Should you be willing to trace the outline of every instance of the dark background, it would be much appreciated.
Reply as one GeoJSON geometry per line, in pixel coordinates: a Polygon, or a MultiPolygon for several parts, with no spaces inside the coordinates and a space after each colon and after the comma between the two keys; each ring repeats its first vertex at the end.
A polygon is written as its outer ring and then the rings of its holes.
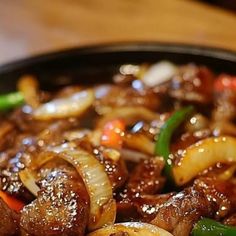
{"type": "Polygon", "coordinates": [[[217,6],[225,8],[232,11],[236,13],[236,0],[203,0],[203,2],[206,2],[210,4],[217,5],[217,6]]]}

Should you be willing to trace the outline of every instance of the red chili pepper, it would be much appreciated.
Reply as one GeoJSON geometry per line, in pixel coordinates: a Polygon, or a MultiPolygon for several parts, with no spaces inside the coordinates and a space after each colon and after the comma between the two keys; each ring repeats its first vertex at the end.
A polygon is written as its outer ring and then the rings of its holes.
{"type": "Polygon", "coordinates": [[[232,90],[236,91],[236,76],[232,76],[224,74],[223,74],[219,76],[216,80],[214,84],[214,87],[215,91],[219,91],[220,92],[224,90],[232,90]]]}
{"type": "Polygon", "coordinates": [[[3,200],[11,209],[17,211],[15,212],[20,212],[20,210],[22,210],[25,204],[17,199],[13,197],[2,191],[0,191],[0,198],[4,199],[3,200]]]}
{"type": "Polygon", "coordinates": [[[109,147],[116,148],[120,148],[122,145],[122,135],[124,134],[125,128],[125,123],[120,119],[117,119],[110,121],[107,123],[105,125],[102,132],[101,143],[103,145],[109,147]]]}

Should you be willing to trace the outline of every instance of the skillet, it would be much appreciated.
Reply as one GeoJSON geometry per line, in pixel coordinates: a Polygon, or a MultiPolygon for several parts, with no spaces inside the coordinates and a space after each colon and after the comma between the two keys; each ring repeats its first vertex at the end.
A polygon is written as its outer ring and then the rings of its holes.
{"type": "Polygon", "coordinates": [[[208,66],[216,72],[226,72],[232,74],[236,74],[236,53],[224,50],[197,46],[156,43],[122,43],[124,44],[106,45],[102,45],[89,47],[77,48],[64,51],[51,53],[22,60],[0,66],[0,92],[14,91],[16,82],[19,77],[24,74],[32,74],[36,75],[42,85],[42,88],[50,90],[51,89],[73,83],[85,84],[89,84],[107,82],[111,80],[113,74],[118,70],[120,65],[128,63],[139,63],[146,62],[153,63],[160,60],[168,60],[177,64],[183,64],[191,62],[208,66]]]}
{"type": "Polygon", "coordinates": [[[220,49],[193,45],[149,42],[124,43],[108,44],[75,48],[40,55],[2,65],[0,65],[0,93],[14,91],[17,79],[24,74],[32,74],[36,75],[43,89],[50,89],[77,82],[85,84],[108,82],[117,70],[121,64],[130,63],[155,62],[161,60],[169,60],[177,64],[182,64],[192,62],[208,66],[216,72],[226,72],[230,74],[236,74],[236,52],[220,49]]]}

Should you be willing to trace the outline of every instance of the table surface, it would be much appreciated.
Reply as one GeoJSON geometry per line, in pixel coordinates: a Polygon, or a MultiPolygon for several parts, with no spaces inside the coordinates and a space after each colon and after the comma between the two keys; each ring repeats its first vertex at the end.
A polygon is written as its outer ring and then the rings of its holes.
{"type": "Polygon", "coordinates": [[[180,42],[213,46],[236,50],[236,15],[232,12],[228,12],[219,8],[194,1],[188,0],[59,0],[55,1],[43,0],[16,0],[8,1],[0,0],[0,64],[28,56],[70,47],[109,42],[130,41],[155,41],[180,42]]]}

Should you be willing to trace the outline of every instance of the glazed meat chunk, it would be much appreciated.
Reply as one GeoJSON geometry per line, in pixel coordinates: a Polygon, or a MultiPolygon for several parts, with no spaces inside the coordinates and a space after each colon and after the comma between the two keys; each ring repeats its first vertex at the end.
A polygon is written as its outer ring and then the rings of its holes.
{"type": "Polygon", "coordinates": [[[214,80],[214,76],[211,71],[207,68],[203,66],[197,66],[193,64],[190,64],[179,68],[181,69],[178,75],[174,76],[171,82],[170,90],[169,92],[172,97],[177,99],[179,100],[198,103],[208,103],[212,101],[213,97],[212,89],[214,80]]]}
{"type": "Polygon", "coordinates": [[[0,235],[2,236],[6,236],[17,235],[19,232],[19,215],[8,207],[0,197],[0,212],[1,216],[0,225],[0,235]]]}
{"type": "Polygon", "coordinates": [[[236,198],[235,184],[226,181],[222,181],[214,179],[207,178],[196,179],[193,186],[189,187],[178,193],[172,197],[157,210],[156,216],[152,223],[171,232],[176,236],[188,236],[191,231],[193,224],[197,222],[201,217],[207,217],[214,218],[219,220],[226,216],[230,212],[235,210],[235,196],[236,198]]]}
{"type": "Polygon", "coordinates": [[[32,235],[42,236],[45,235],[72,235],[83,236],[87,225],[89,209],[89,198],[82,180],[73,169],[67,167],[59,170],[54,170],[49,173],[45,179],[41,181],[41,189],[38,195],[37,199],[23,209],[20,223],[22,228],[28,233],[32,235]]]}

